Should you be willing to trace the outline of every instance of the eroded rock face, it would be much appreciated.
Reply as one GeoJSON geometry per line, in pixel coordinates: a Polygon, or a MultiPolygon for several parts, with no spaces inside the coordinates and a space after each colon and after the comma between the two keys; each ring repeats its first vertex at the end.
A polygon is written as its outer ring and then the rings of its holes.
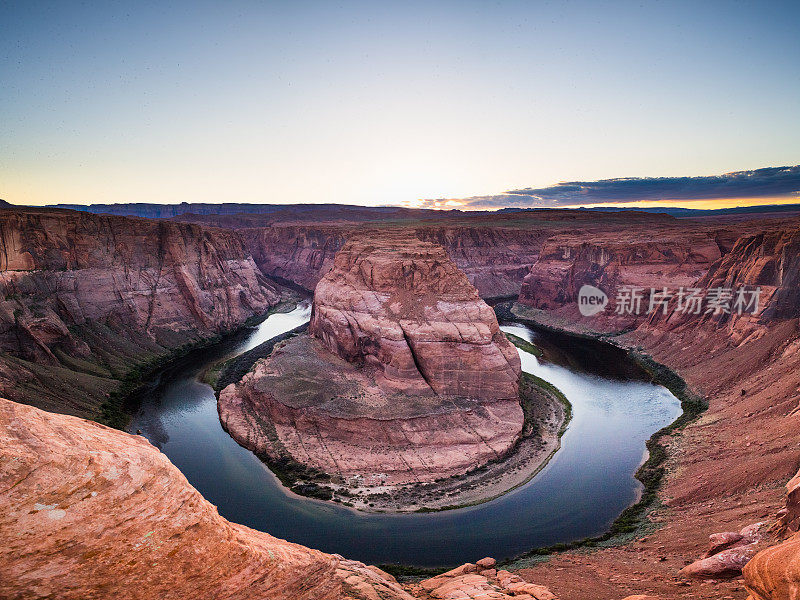
{"type": "MultiPolygon", "coordinates": [[[[706,273],[707,269],[721,256],[719,244],[708,232],[657,230],[645,236],[637,232],[619,232],[590,236],[590,240],[572,235],[558,235],[548,240],[522,285],[519,302],[538,309],[557,310],[564,307],[577,308],[578,292],[583,285],[591,285],[604,291],[609,297],[608,315],[616,309],[615,297],[622,286],[637,286],[648,291],[653,288],[689,286],[706,273]]],[[[649,308],[644,301],[643,313],[649,308]]]]}
{"type": "Polygon", "coordinates": [[[800,534],[796,534],[784,542],[761,551],[744,567],[743,572],[746,587],[750,594],[748,600],[794,600],[800,596],[800,534]]]}
{"type": "Polygon", "coordinates": [[[291,281],[309,290],[313,290],[321,278],[332,266],[335,255],[341,249],[349,232],[349,228],[319,225],[314,226],[302,225],[279,224],[271,227],[247,229],[243,233],[248,240],[251,253],[256,263],[263,273],[291,281]]]}
{"type": "Polygon", "coordinates": [[[522,578],[505,570],[496,571],[483,568],[488,561],[494,566],[494,559],[486,558],[475,564],[467,563],[440,575],[423,581],[413,589],[415,597],[447,600],[559,600],[546,586],[527,582],[522,578]]]}
{"type": "MultiPolygon", "coordinates": [[[[459,269],[463,271],[483,298],[515,296],[519,293],[523,279],[536,259],[543,240],[550,232],[545,230],[503,227],[455,227],[429,225],[425,227],[407,227],[407,232],[422,240],[442,246],[459,269]]],[[[319,281],[331,268],[336,254],[352,234],[358,232],[361,227],[350,223],[328,223],[310,224],[276,223],[270,227],[255,227],[242,231],[249,242],[251,252],[258,266],[265,274],[290,280],[310,290],[314,289],[319,281]]]]}
{"type": "Polygon", "coordinates": [[[242,238],[236,232],[203,228],[198,225],[50,210],[8,209],[0,211],[0,350],[8,357],[0,366],[0,392],[50,410],[95,417],[97,405],[114,385],[112,380],[122,378],[136,362],[162,354],[168,349],[239,326],[253,315],[261,314],[278,301],[280,295],[256,267],[242,238]],[[92,398],[84,402],[70,402],[71,398],[92,398]]]}
{"type": "Polygon", "coordinates": [[[508,454],[522,434],[524,417],[519,399],[520,358],[500,330],[495,315],[441,248],[406,234],[384,234],[378,241],[362,237],[347,242],[336,258],[334,268],[318,283],[308,336],[300,336],[276,348],[270,357],[258,362],[239,384],[228,386],[219,394],[219,415],[228,432],[241,444],[274,461],[290,460],[345,479],[353,488],[426,482],[462,473],[508,454]]]}
{"type": "Polygon", "coordinates": [[[772,530],[780,536],[791,536],[781,543],[766,549],[756,554],[744,569],[743,573],[750,596],[750,600],[791,600],[800,596],[800,534],[797,533],[800,522],[800,471],[787,484],[785,506],[780,512],[777,522],[773,525],[772,530]]]}
{"type": "Polygon", "coordinates": [[[288,458],[328,474],[343,477],[354,488],[429,481],[465,472],[490,460],[501,458],[514,446],[522,428],[522,413],[518,399],[480,401],[475,399],[406,394],[382,390],[377,380],[380,370],[359,367],[331,354],[316,337],[300,336],[279,346],[268,359],[259,361],[240,383],[226,387],[220,394],[218,405],[220,418],[227,431],[242,445],[272,461],[279,462],[288,458]]]}
{"type": "Polygon", "coordinates": [[[392,577],[377,569],[280,540],[269,535],[226,521],[187,481],[165,456],[140,436],[129,435],[79,418],[48,413],[0,398],[0,532],[3,542],[0,552],[0,596],[9,599],[59,598],[72,599],[99,598],[227,599],[324,600],[379,598],[391,600],[411,600],[392,577]]]}
{"type": "Polygon", "coordinates": [[[501,332],[492,309],[479,298],[477,291],[451,261],[443,248],[401,233],[379,237],[365,236],[349,240],[336,257],[333,268],[316,287],[310,332],[323,341],[331,352],[353,363],[377,366],[382,372],[381,385],[407,393],[444,395],[489,400],[517,399],[520,364],[518,353],[501,332]]]}
{"type": "Polygon", "coordinates": [[[758,287],[762,290],[759,315],[762,321],[788,319],[800,317],[800,223],[794,226],[775,228],[752,235],[745,235],[738,239],[731,251],[714,264],[707,274],[697,285],[703,287],[732,287],[743,285],[758,287]]]}
{"type": "Polygon", "coordinates": [[[800,470],[786,485],[786,499],[785,506],[781,511],[779,518],[774,527],[775,531],[780,535],[785,535],[794,533],[800,530],[800,470]]]}

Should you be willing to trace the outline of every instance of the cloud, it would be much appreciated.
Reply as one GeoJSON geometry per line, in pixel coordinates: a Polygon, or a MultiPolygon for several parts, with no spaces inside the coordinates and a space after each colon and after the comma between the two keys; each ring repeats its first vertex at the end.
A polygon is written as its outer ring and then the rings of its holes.
{"type": "MultiPolygon", "coordinates": [[[[674,201],[689,202],[703,200],[792,196],[800,192],[800,165],[788,167],[772,167],[713,176],[644,178],[619,178],[594,181],[578,181],[564,182],[544,188],[527,188],[509,191],[497,195],[472,197],[461,200],[461,208],[471,209],[513,207],[566,207],[593,204],[674,201]]],[[[422,200],[420,207],[434,206],[443,200],[422,200]]]]}

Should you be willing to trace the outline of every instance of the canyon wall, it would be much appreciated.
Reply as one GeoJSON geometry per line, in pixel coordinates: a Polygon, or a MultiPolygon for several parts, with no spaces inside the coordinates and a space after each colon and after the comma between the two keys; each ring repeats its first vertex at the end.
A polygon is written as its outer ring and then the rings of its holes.
{"type": "Polygon", "coordinates": [[[264,274],[290,281],[308,290],[313,290],[324,274],[330,270],[335,256],[353,230],[351,227],[333,226],[276,225],[276,226],[241,230],[243,235],[249,242],[249,248],[254,261],[264,274]]]}
{"type": "Polygon", "coordinates": [[[51,210],[0,210],[0,392],[12,398],[60,412],[95,417],[105,398],[137,363],[165,355],[168,351],[242,325],[250,317],[263,313],[280,299],[277,290],[257,269],[242,238],[234,231],[202,228],[196,225],[51,210]]]}
{"type": "MultiPolygon", "coordinates": [[[[577,598],[610,597],[617,582],[642,577],[640,564],[651,564],[644,572],[647,582],[639,593],[657,593],[661,598],[700,597],[720,597],[722,586],[707,589],[698,581],[682,589],[662,583],[688,562],[701,557],[711,533],[735,530],[769,518],[779,510],[786,523],[795,523],[796,499],[791,490],[786,507],[780,489],[796,473],[800,458],[797,433],[800,429],[800,305],[796,301],[800,268],[800,220],[779,223],[752,223],[742,228],[736,241],[725,240],[720,257],[690,284],[704,290],[716,287],[761,287],[761,298],[757,312],[683,314],[672,309],[627,322],[608,316],[583,317],[572,302],[562,303],[553,293],[541,268],[526,282],[525,300],[530,308],[519,307],[516,312],[545,324],[585,334],[611,333],[605,338],[613,343],[647,355],[673,369],[708,400],[710,406],[700,418],[683,429],[679,436],[670,433],[661,438],[667,449],[666,476],[658,495],[663,505],[649,516],[662,528],[631,545],[640,561],[627,561],[625,548],[602,552],[588,559],[571,555],[525,572],[564,596],[577,598]],[[603,573],[592,595],[581,591],[586,581],[598,581],[598,573],[603,573]],[[572,576],[569,582],[555,570],[567,567],[572,576]],[[546,303],[555,308],[533,309],[546,303]]],[[[797,588],[796,537],[785,544],[759,553],[745,569],[745,580],[754,600],[790,599],[797,588]]],[[[655,272],[657,285],[643,280],[644,285],[679,286],[687,274],[666,264],[663,273],[655,272]]],[[[623,279],[626,273],[625,260],[612,259],[623,279]]],[[[736,580],[724,584],[727,594],[736,596],[736,580]]],[[[583,271],[578,263],[572,272],[583,271]]]]}
{"type": "MultiPolygon", "coordinates": [[[[684,223],[618,223],[596,214],[597,226],[577,215],[574,222],[524,224],[529,233],[474,233],[479,227],[414,227],[415,237],[441,244],[458,265],[463,265],[483,296],[494,296],[528,262],[532,267],[519,298],[530,308],[526,315],[545,323],[583,333],[612,332],[611,341],[647,354],[674,369],[711,402],[706,414],[676,435],[664,435],[667,453],[660,506],[648,517],[659,525],[632,544],[591,553],[563,554],[521,573],[527,579],[540,580],[563,597],[576,599],[619,598],[633,592],[657,594],[662,598],[742,596],[742,587],[734,582],[675,584],[675,574],[707,545],[709,533],[733,530],[768,517],[784,505],[782,485],[796,473],[800,458],[800,312],[798,302],[800,222],[740,225],[723,228],[684,223]],[[707,287],[761,286],[762,302],[757,314],[650,315],[636,320],[580,316],[573,301],[582,281],[602,287],[641,283],[646,287],[692,285],[707,287]],[[498,243],[483,244],[496,234],[498,243]]],[[[312,288],[328,269],[352,226],[288,226],[233,232],[189,225],[35,210],[4,210],[0,215],[2,286],[0,390],[51,410],[96,416],[98,405],[134,361],[233,326],[273,303],[278,296],[254,266],[312,288]]],[[[0,596],[41,598],[61,592],[64,597],[134,596],[140,586],[144,594],[167,598],[200,595],[208,588],[224,599],[252,587],[268,597],[378,597],[352,592],[363,584],[364,568],[224,522],[143,439],[1,401],[4,491],[1,539],[11,541],[0,563],[0,596]],[[105,544],[106,529],[128,544],[105,544]],[[297,571],[310,574],[304,583],[295,578],[297,571]],[[143,576],[139,566],[146,564],[153,577],[143,576]],[[114,587],[116,579],[137,584],[114,587]],[[224,568],[203,569],[219,560],[224,568]],[[174,494],[183,504],[169,504],[174,494]]],[[[797,537],[756,556],[744,579],[755,600],[778,600],[797,594],[797,537]]],[[[266,387],[246,397],[255,405],[264,400],[266,387]]]]}
{"type": "Polygon", "coordinates": [[[604,291],[609,297],[608,313],[615,312],[617,292],[625,286],[638,286],[648,291],[652,288],[660,289],[665,286],[673,288],[688,287],[704,275],[711,265],[721,257],[722,249],[712,233],[707,231],[676,231],[668,229],[643,232],[632,231],[607,233],[586,238],[572,234],[559,234],[548,239],[522,284],[518,301],[531,307],[553,311],[566,307],[577,309],[578,292],[583,285],[591,285],[604,291]]]}
{"type": "MultiPolygon", "coordinates": [[[[524,277],[537,257],[544,235],[542,231],[510,228],[430,226],[405,228],[399,225],[390,229],[412,232],[421,240],[442,246],[456,265],[462,270],[484,298],[517,296],[524,277]]],[[[358,233],[359,227],[351,225],[322,224],[318,225],[275,224],[269,227],[246,229],[242,232],[249,241],[251,252],[256,263],[265,274],[290,280],[312,291],[319,281],[333,267],[333,259],[350,235],[358,233]]]]}

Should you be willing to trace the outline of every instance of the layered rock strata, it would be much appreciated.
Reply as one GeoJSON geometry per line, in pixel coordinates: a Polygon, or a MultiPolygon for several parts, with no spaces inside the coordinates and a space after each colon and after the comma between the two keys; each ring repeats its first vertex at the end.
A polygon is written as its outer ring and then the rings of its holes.
{"type": "MultiPolygon", "coordinates": [[[[700,287],[762,286],[761,304],[756,314],[706,314],[688,316],[671,313],[641,321],[630,331],[612,320],[582,319],[564,307],[545,310],[517,308],[516,312],[551,326],[596,335],[611,331],[610,342],[647,354],[678,372],[693,390],[704,393],[709,402],[709,410],[679,433],[661,438],[667,450],[666,476],[659,495],[665,506],[649,516],[663,527],[630,546],[585,558],[572,554],[526,572],[526,576],[546,584],[561,595],[577,598],[614,597],[636,577],[638,590],[657,593],[663,598],[738,596],[742,583],[717,579],[742,567],[747,586],[754,600],[786,599],[797,593],[797,554],[800,546],[791,524],[796,528],[796,475],[800,454],[796,436],[800,426],[800,309],[793,299],[797,289],[800,223],[796,221],[749,225],[749,231],[725,247],[721,257],[691,284],[700,287]],[[795,537],[755,555],[749,543],[722,549],[710,563],[695,564],[695,568],[711,566],[714,570],[697,569],[701,579],[676,585],[669,582],[706,543],[709,535],[719,531],[738,532],[743,526],[762,520],[785,502],[778,490],[789,479],[789,493],[775,530],[795,537]],[[572,582],[594,581],[597,592],[581,592],[584,584],[572,582]],[[571,574],[567,579],[555,571],[562,568],[571,574]]],[[[771,543],[766,537],[755,550],[771,543]]]]}
{"type": "Polygon", "coordinates": [[[320,339],[331,352],[353,363],[375,366],[382,372],[381,381],[385,387],[408,393],[475,398],[482,400],[518,399],[520,360],[516,350],[499,329],[494,311],[479,298],[478,292],[440,247],[400,233],[378,239],[368,236],[351,239],[337,255],[333,268],[316,287],[310,333],[320,339]]]}
{"type": "MultiPolygon", "coordinates": [[[[441,245],[456,265],[485,298],[516,296],[519,292],[523,279],[536,258],[545,235],[543,231],[508,228],[427,226],[406,229],[407,233],[412,234],[421,240],[441,245]]],[[[287,279],[312,291],[333,265],[334,258],[345,242],[358,228],[349,224],[306,224],[278,223],[270,227],[253,228],[242,230],[250,242],[250,250],[259,268],[267,275],[287,279]]]]}
{"type": "Polygon", "coordinates": [[[430,481],[460,473],[505,455],[515,444],[523,429],[523,415],[519,400],[520,360],[517,352],[500,331],[494,314],[441,248],[407,235],[386,235],[377,240],[364,237],[349,241],[337,256],[333,270],[317,285],[310,328],[313,337],[300,336],[275,349],[270,358],[260,361],[242,381],[223,390],[218,398],[221,421],[237,441],[272,460],[289,459],[331,475],[341,476],[354,485],[376,486],[430,481]]]}
{"type": "MultiPolygon", "coordinates": [[[[627,287],[642,288],[641,313],[643,317],[648,309],[649,292],[652,287],[659,290],[666,286],[676,290],[680,287],[688,287],[705,274],[709,268],[722,254],[719,243],[706,232],[655,231],[646,235],[630,232],[618,232],[614,235],[593,236],[590,242],[573,235],[559,235],[548,239],[522,284],[519,299],[521,303],[540,309],[549,310],[571,309],[578,318],[578,294],[582,286],[589,285],[600,289],[608,295],[609,302],[604,315],[613,317],[617,309],[617,299],[620,291],[627,287]]],[[[636,321],[636,316],[628,316],[634,311],[628,311],[619,320],[636,321]]]]}
{"type": "Polygon", "coordinates": [[[260,273],[239,233],[201,227],[196,225],[53,210],[5,209],[0,214],[0,393],[51,410],[85,416],[97,416],[99,404],[136,363],[166,354],[171,349],[235,328],[278,302],[279,295],[274,286],[260,273]]]}

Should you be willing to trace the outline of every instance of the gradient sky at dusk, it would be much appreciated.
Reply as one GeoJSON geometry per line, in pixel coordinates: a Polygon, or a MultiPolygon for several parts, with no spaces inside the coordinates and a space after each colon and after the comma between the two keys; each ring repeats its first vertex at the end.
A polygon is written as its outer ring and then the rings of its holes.
{"type": "Polygon", "coordinates": [[[800,163],[800,4],[796,2],[293,2],[149,3],[0,1],[0,196],[13,203],[190,202],[334,202],[375,205],[407,203],[422,198],[465,198],[573,181],[626,177],[698,176],[800,163]]]}

